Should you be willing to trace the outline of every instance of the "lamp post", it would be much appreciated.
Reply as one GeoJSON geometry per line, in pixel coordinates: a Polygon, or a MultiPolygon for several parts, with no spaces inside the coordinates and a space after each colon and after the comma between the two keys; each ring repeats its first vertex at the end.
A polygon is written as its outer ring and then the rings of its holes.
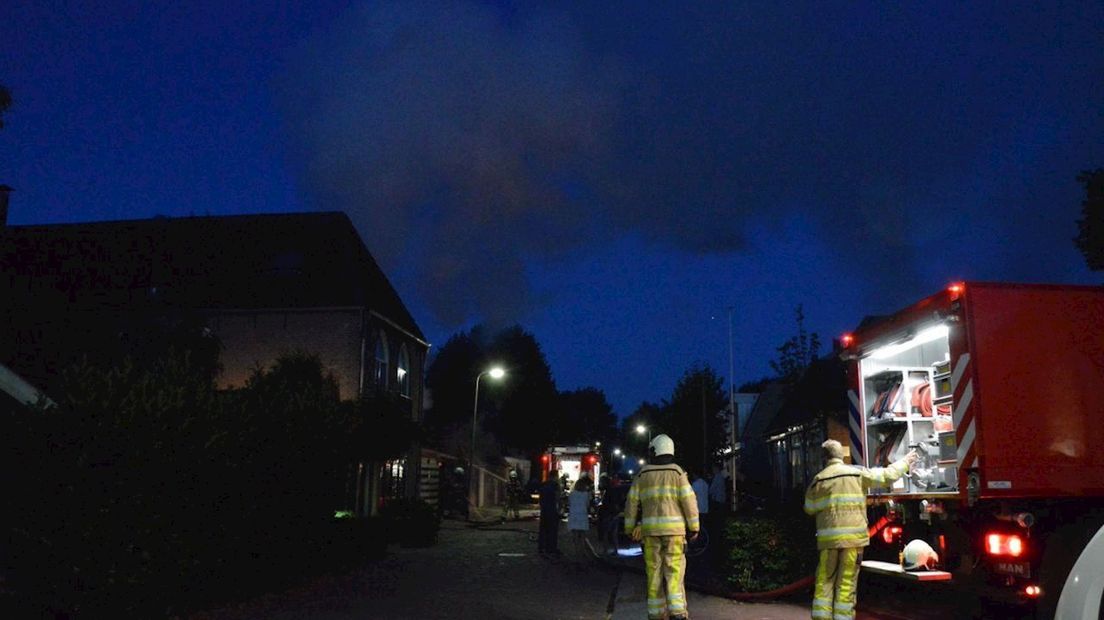
{"type": "Polygon", "coordinates": [[[635,429],[638,435],[642,435],[647,434],[648,440],[649,446],[652,438],[651,435],[651,429],[642,424],[638,424],[635,429]]]}
{"type": "MultiPolygon", "coordinates": [[[[473,499],[472,506],[475,507],[474,494],[474,458],[476,434],[476,429],[479,395],[479,387],[481,378],[485,375],[489,375],[493,379],[499,380],[505,376],[505,370],[499,366],[495,366],[484,371],[478,374],[475,382],[475,386],[470,446],[468,475],[469,481],[469,494],[473,499]]],[[[468,518],[471,519],[471,511],[470,508],[468,518]]]]}

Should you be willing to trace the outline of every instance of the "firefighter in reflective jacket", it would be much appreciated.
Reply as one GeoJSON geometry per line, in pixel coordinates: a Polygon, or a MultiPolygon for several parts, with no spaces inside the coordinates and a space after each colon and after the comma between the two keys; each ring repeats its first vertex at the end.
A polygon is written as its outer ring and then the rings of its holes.
{"type": "Polygon", "coordinates": [[[656,456],[639,473],[633,482],[629,491],[625,509],[625,531],[636,541],[643,540],[647,586],[647,611],[649,619],[661,619],[669,612],[671,620],[688,618],[684,582],[686,562],[684,552],[687,536],[691,540],[698,535],[699,527],[699,516],[696,498],[685,471],[674,463],[674,442],[666,435],[658,435],[650,444],[656,456]]]}
{"type": "Polygon", "coordinates": [[[867,468],[843,464],[844,449],[840,442],[829,439],[822,444],[823,455],[828,465],[815,476],[806,493],[804,508],[805,512],[816,517],[816,534],[819,557],[811,616],[817,619],[848,620],[855,617],[854,605],[856,601],[858,574],[863,548],[869,544],[866,510],[866,491],[871,488],[888,486],[906,473],[918,457],[914,451],[885,468],[867,468]]]}

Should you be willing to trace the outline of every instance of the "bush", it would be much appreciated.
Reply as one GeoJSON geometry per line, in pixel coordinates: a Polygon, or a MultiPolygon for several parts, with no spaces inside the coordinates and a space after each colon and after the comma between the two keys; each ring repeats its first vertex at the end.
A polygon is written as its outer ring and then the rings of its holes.
{"type": "Polygon", "coordinates": [[[420,547],[434,545],[437,541],[440,525],[440,517],[438,511],[428,503],[420,499],[400,498],[390,502],[381,509],[381,515],[393,541],[407,547],[420,547]]]}
{"type": "Polygon", "coordinates": [[[725,556],[724,569],[728,582],[739,591],[755,592],[773,590],[810,575],[814,571],[817,557],[814,528],[811,520],[799,517],[739,517],[728,520],[724,534],[725,556]]]}
{"type": "Polygon", "coordinates": [[[387,539],[387,530],[382,520],[378,517],[354,517],[350,516],[333,520],[331,527],[331,536],[323,541],[323,556],[333,565],[342,566],[353,565],[363,560],[381,559],[386,553],[387,539]]]}
{"type": "MultiPolygon", "coordinates": [[[[382,554],[385,542],[378,520],[334,520],[333,507],[342,505],[348,465],[362,458],[349,436],[355,405],[339,402],[336,383],[316,359],[298,354],[283,358],[270,370],[257,372],[246,387],[231,394],[215,391],[210,369],[187,350],[169,350],[159,357],[123,359],[113,364],[79,363],[67,369],[51,394],[57,405],[0,409],[0,478],[8,501],[0,519],[0,554],[7,583],[0,604],[78,617],[158,617],[247,596],[382,554]]],[[[24,616],[0,608],[0,617],[24,616]]]]}

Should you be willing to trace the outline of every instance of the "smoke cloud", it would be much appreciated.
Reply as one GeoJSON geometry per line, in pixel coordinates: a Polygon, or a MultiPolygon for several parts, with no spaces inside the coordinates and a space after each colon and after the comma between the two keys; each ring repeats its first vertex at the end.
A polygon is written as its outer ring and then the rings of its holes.
{"type": "MultiPolygon", "coordinates": [[[[925,253],[1008,193],[1004,179],[1047,145],[1021,143],[1040,121],[1069,112],[1030,94],[1057,91],[1047,80],[1061,78],[1061,69],[1024,52],[1050,45],[1045,33],[1077,15],[1043,11],[1024,17],[1008,7],[954,8],[936,15],[921,7],[744,7],[729,3],[672,3],[669,7],[614,1],[598,3],[377,2],[352,10],[331,27],[304,40],[277,90],[308,194],[320,208],[348,211],[386,270],[410,269],[440,323],[457,325],[467,319],[518,320],[536,303],[527,284],[526,266],[629,233],[690,253],[740,252],[750,223],[779,222],[797,216],[818,226],[846,263],[864,274],[887,298],[918,274],[925,253]],[[1015,152],[995,165],[993,153],[1015,152]]],[[[1052,139],[1061,141],[1064,129],[1048,121],[1052,139]]]]}

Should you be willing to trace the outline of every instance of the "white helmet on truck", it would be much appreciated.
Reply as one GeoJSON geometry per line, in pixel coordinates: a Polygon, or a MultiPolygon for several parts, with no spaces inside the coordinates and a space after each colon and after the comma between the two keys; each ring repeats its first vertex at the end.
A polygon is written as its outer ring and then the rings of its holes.
{"type": "Polygon", "coordinates": [[[914,539],[906,545],[901,555],[901,560],[902,566],[906,571],[917,570],[928,570],[934,567],[939,561],[939,556],[929,544],[922,540],[914,539]]]}
{"type": "Polygon", "coordinates": [[[661,434],[652,439],[650,446],[652,447],[656,456],[665,455],[669,455],[673,456],[675,452],[673,440],[666,434],[661,434]]]}

